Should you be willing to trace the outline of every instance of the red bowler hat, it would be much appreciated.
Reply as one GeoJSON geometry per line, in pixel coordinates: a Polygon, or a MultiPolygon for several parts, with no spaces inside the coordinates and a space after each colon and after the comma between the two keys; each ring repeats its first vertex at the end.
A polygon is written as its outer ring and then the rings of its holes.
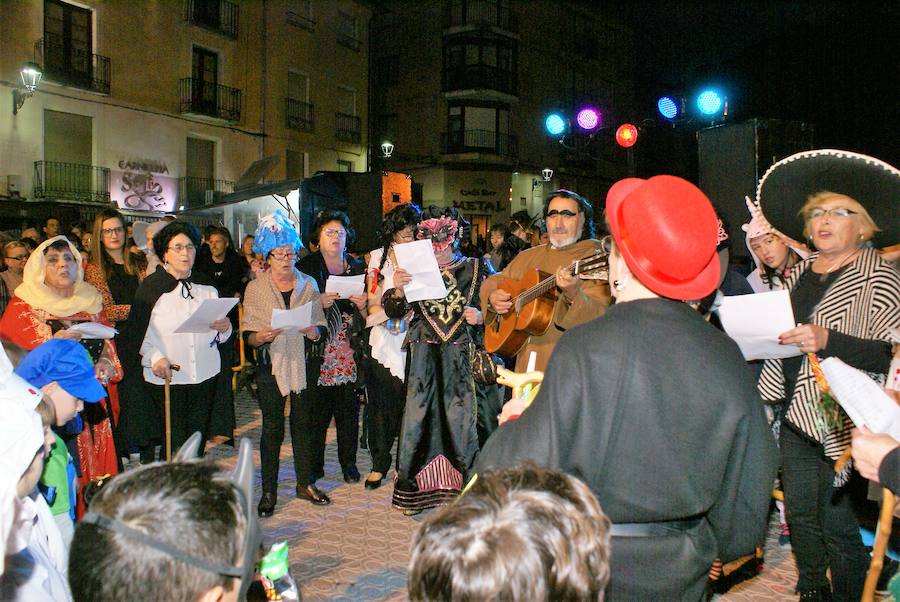
{"type": "Polygon", "coordinates": [[[716,253],[718,225],[715,212],[710,201],[701,190],[686,180],[673,176],[661,175],[647,179],[627,178],[615,183],[608,192],[606,202],[606,217],[618,249],[632,273],[650,290],[664,297],[681,300],[695,300],[704,298],[716,288],[720,273],[719,261],[716,253]]]}

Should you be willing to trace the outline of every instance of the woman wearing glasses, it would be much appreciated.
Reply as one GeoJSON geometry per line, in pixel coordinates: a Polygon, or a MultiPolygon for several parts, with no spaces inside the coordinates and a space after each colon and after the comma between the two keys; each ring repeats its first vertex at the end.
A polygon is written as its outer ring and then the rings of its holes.
{"type": "Polygon", "coordinates": [[[0,275],[0,316],[4,312],[7,305],[13,296],[17,287],[22,283],[24,266],[30,254],[29,249],[20,241],[12,241],[5,244],[3,248],[3,258],[4,268],[0,275]]]}
{"type": "MultiPolygon", "coordinates": [[[[338,453],[344,480],[349,483],[360,481],[360,474],[356,465],[359,408],[355,389],[358,382],[362,382],[363,363],[366,353],[364,314],[367,300],[364,289],[347,299],[339,299],[337,293],[322,292],[320,300],[327,322],[327,335],[315,345],[308,358],[309,387],[307,391],[312,409],[318,419],[318,431],[314,440],[315,452],[312,479],[323,475],[325,437],[329,421],[334,415],[337,431],[338,453]]],[[[325,291],[327,279],[331,276],[352,276],[365,274],[365,263],[348,254],[346,249],[350,222],[346,213],[336,210],[326,210],[317,214],[313,236],[319,240],[319,250],[301,259],[297,265],[299,270],[315,279],[320,291],[325,291]]],[[[328,497],[323,494],[304,496],[315,504],[329,503],[328,497]]]]}
{"type": "Polygon", "coordinates": [[[262,517],[272,516],[276,504],[280,451],[284,436],[286,397],[290,398],[290,429],[298,496],[316,503],[329,499],[308,479],[314,464],[314,453],[318,424],[309,404],[304,402],[307,385],[306,363],[302,361],[309,346],[305,340],[315,341],[325,334],[325,317],[320,301],[319,289],[313,279],[294,268],[297,253],[302,245],[294,225],[279,211],[260,220],[252,250],[265,258],[270,267],[247,285],[244,300],[243,336],[246,343],[255,349],[258,368],[257,381],[262,423],[260,450],[262,481],[262,496],[258,506],[258,514],[262,517]],[[312,303],[312,326],[303,330],[276,329],[271,326],[273,311],[297,308],[312,303]]]}
{"type": "Polygon", "coordinates": [[[870,557],[860,538],[858,524],[850,501],[861,482],[852,478],[849,464],[835,474],[836,460],[849,448],[853,423],[834,401],[822,393],[812,365],[815,360],[836,357],[883,384],[891,361],[891,332],[900,326],[900,278],[895,268],[865,243],[870,240],[892,243],[899,239],[896,200],[900,194],[900,171],[874,158],[843,151],[820,150],[800,153],[775,164],[764,176],[758,188],[761,211],[775,228],[793,238],[799,238],[798,207],[803,218],[803,232],[817,251],[796,265],[786,280],[797,326],[779,335],[782,344],[798,347],[798,356],[765,362],[759,384],[761,396],[769,403],[786,402],[786,410],[779,429],[786,511],[799,573],[797,588],[801,600],[859,600],[870,557]]]}
{"type": "Polygon", "coordinates": [[[192,270],[201,236],[195,225],[175,220],[163,228],[154,238],[154,247],[162,263],[153,274],[147,276],[137,289],[128,319],[121,327],[120,348],[125,370],[125,381],[122,388],[120,432],[129,452],[140,450],[143,462],[150,460],[149,445],[162,438],[164,386],[166,377],[171,379],[171,414],[172,448],[176,449],[195,431],[200,431],[205,442],[208,430],[216,379],[221,367],[217,344],[228,339],[231,332],[231,323],[226,317],[212,322],[208,331],[201,333],[175,333],[176,329],[195,312],[205,299],[219,298],[216,289],[205,275],[192,270]]]}
{"type": "Polygon", "coordinates": [[[93,245],[91,249],[90,260],[85,269],[85,281],[93,285],[100,292],[103,299],[103,312],[107,320],[114,324],[127,318],[136,291],[145,274],[141,259],[126,249],[126,230],[123,216],[116,209],[104,209],[95,218],[93,228],[93,245]]]}

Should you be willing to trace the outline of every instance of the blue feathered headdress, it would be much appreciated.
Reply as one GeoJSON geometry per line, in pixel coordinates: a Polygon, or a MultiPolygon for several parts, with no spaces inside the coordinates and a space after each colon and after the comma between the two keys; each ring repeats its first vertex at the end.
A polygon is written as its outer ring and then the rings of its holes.
{"type": "Polygon", "coordinates": [[[259,222],[254,238],[253,251],[265,257],[274,249],[289,244],[296,254],[303,246],[295,226],[279,209],[275,212],[262,218],[259,222]]]}

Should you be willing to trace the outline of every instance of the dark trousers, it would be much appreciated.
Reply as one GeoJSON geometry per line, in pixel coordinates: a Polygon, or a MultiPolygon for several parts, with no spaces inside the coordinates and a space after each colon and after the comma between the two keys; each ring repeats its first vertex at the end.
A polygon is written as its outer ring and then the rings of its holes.
{"type": "Polygon", "coordinates": [[[301,400],[299,395],[293,392],[286,396],[282,396],[269,366],[260,367],[257,379],[259,405],[262,415],[262,431],[260,445],[262,488],[264,493],[276,493],[280,461],[280,450],[284,439],[286,398],[290,397],[290,415],[289,420],[294,467],[298,483],[306,486],[312,463],[312,448],[309,442],[314,435],[310,413],[301,408],[301,400]]]}
{"type": "Polygon", "coordinates": [[[834,473],[834,462],[825,456],[820,445],[803,437],[787,424],[783,424],[780,435],[786,513],[799,574],[797,590],[802,592],[828,586],[826,571],[830,566],[834,601],[859,601],[863,589],[869,556],[860,536],[858,522],[851,505],[851,497],[854,481],[838,490],[833,487],[834,473]]]}
{"type": "Polygon", "coordinates": [[[391,468],[391,451],[395,440],[399,433],[405,404],[406,390],[405,383],[394,375],[383,365],[371,357],[367,362],[367,372],[366,377],[368,400],[366,411],[368,418],[368,445],[372,460],[372,471],[384,474],[391,468]]]}
{"type": "MultiPolygon", "coordinates": [[[[356,466],[356,457],[358,448],[359,428],[359,406],[355,383],[333,386],[322,386],[308,383],[307,389],[301,393],[302,405],[308,405],[311,412],[315,434],[311,441],[313,448],[313,456],[312,473],[321,474],[324,463],[324,450],[328,426],[333,416],[337,432],[338,456],[343,471],[356,466]]],[[[301,479],[298,474],[298,484],[301,479]]]]}
{"type": "MultiPolygon", "coordinates": [[[[200,452],[202,456],[208,435],[216,383],[216,377],[211,377],[205,381],[195,384],[170,385],[171,442],[173,455],[194,432],[199,431],[202,437],[200,452]]],[[[154,399],[162,408],[164,403],[164,385],[153,385],[154,399]]]]}

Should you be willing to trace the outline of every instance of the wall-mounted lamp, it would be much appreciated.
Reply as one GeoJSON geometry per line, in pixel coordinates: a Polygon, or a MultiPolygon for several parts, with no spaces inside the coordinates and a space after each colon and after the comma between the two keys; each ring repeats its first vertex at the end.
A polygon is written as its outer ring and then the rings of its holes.
{"type": "Polygon", "coordinates": [[[394,149],[394,145],[389,141],[385,141],[380,145],[384,158],[390,158],[394,149]]]}
{"type": "Polygon", "coordinates": [[[548,168],[546,168],[541,171],[544,181],[545,181],[549,182],[552,178],[553,174],[553,170],[548,168]]]}
{"type": "Polygon", "coordinates": [[[32,96],[35,90],[38,86],[42,77],[42,72],[39,66],[34,63],[30,62],[24,64],[20,73],[22,82],[24,89],[17,88],[12,91],[13,97],[13,115],[17,114],[18,110],[24,105],[26,99],[32,96]]]}

